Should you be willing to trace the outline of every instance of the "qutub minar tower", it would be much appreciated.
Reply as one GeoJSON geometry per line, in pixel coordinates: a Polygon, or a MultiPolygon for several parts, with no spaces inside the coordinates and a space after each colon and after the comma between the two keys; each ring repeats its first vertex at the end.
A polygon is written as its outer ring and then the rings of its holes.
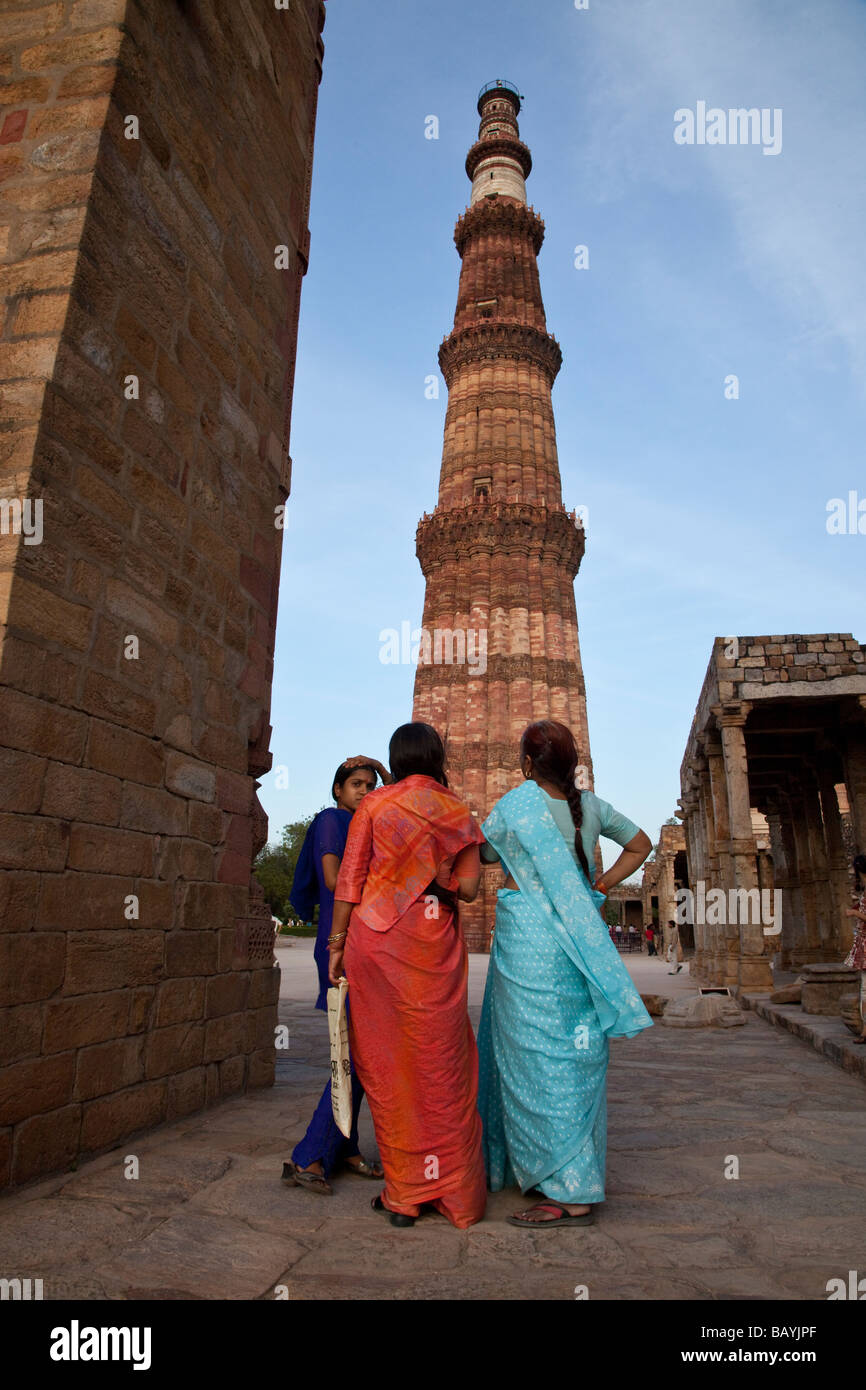
{"type": "MultiPolygon", "coordinates": [[[[516,756],[521,732],[531,719],[556,718],[573,729],[589,787],[593,785],[573,583],[584,552],[584,529],[562,501],[551,391],[562,360],[559,346],[547,330],[536,259],[544,238],[544,222],[526,202],[525,180],[531,169],[531,154],[519,137],[520,94],[510,83],[499,80],[482,89],[478,102],[480,136],[467,155],[466,172],[472,183],[471,204],[457,222],[454,241],[463,261],[453,330],[439,348],[439,364],[449,391],[437,506],[417,526],[417,553],[426,582],[423,626],[426,633],[458,634],[456,642],[442,644],[417,668],[413,717],[434,725],[445,740],[450,784],[482,821],[498,798],[521,780],[516,756]],[[466,649],[469,660],[451,659],[466,649]]],[[[481,894],[460,914],[469,949],[487,949],[501,869],[486,870],[481,894]]]]}

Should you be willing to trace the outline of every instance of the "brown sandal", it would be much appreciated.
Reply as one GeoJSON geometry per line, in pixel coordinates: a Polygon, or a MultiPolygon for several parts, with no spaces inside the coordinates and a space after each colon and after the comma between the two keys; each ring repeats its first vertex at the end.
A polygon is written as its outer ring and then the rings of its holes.
{"type": "Polygon", "coordinates": [[[302,1187],[322,1195],[331,1195],[332,1189],[323,1175],[300,1169],[291,1160],[283,1163],[282,1176],[282,1181],[302,1187]]]}

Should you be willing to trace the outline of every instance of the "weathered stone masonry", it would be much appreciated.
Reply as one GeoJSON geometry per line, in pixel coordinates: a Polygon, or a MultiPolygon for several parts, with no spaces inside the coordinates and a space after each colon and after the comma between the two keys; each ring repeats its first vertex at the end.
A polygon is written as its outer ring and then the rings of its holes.
{"type": "Polygon", "coordinates": [[[851,920],[844,915],[853,886],[849,868],[851,847],[866,847],[866,648],[847,632],[716,638],[681,767],[681,814],[687,842],[689,881],[724,893],[766,891],[780,913],[777,931],[762,922],[695,922],[695,956],[691,972],[702,984],[723,985],[746,992],[771,990],[773,963],[785,970],[841,963],[852,943],[851,920]],[[755,812],[765,818],[766,838],[755,839],[755,812]]]}
{"type": "Polygon", "coordinates": [[[251,861],[267,835],[255,782],[269,769],[269,712],[281,540],[275,512],[290,490],[288,436],[301,279],[308,259],[307,219],[324,13],[321,0],[293,0],[288,10],[218,0],[59,0],[7,8],[0,16],[0,273],[5,301],[0,348],[0,499],[42,501],[44,537],[33,545],[0,513],[0,1169],[0,1186],[21,1182],[232,1093],[273,1080],[277,982],[269,915],[251,880],[251,861]]]}

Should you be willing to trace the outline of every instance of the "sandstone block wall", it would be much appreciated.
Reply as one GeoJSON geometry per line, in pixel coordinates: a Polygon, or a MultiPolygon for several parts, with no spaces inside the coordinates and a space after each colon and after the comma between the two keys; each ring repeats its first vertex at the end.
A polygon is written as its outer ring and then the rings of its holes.
{"type": "Polygon", "coordinates": [[[269,913],[251,880],[251,860],[267,836],[256,783],[269,767],[269,713],[281,541],[278,519],[291,482],[288,436],[301,279],[308,259],[307,219],[324,12],[322,0],[292,0],[289,9],[210,0],[71,0],[26,4],[13,0],[0,13],[0,278],[4,297],[0,367],[0,1187],[26,1180],[234,1092],[272,1081],[278,980],[269,913]]]}
{"type": "MultiPolygon", "coordinates": [[[[720,698],[754,699],[770,693],[760,687],[832,681],[847,677],[862,678],[866,673],[866,646],[857,642],[851,634],[833,633],[829,634],[791,634],[739,638],[736,652],[728,656],[724,641],[718,644],[716,654],[719,670],[720,698]]],[[[835,684],[833,693],[841,692],[843,687],[835,684]]],[[[856,680],[849,688],[860,690],[856,680]]],[[[780,691],[779,695],[793,693],[780,691]]],[[[817,689],[808,693],[818,694],[817,689]]]]}

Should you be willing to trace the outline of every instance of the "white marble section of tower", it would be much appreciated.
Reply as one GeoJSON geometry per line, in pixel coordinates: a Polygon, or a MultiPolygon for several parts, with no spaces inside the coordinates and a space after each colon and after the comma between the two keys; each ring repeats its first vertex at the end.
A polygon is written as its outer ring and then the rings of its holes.
{"type": "MultiPolygon", "coordinates": [[[[532,164],[528,149],[523,145],[521,152],[522,158],[515,158],[513,141],[519,141],[519,130],[514,104],[503,94],[502,99],[489,99],[479,106],[482,116],[478,142],[469,153],[474,165],[470,174],[472,181],[470,206],[491,194],[499,194],[526,204],[526,189],[525,178],[532,164]],[[510,147],[499,143],[505,140],[509,141],[510,147]],[[485,151],[484,146],[489,144],[489,152],[485,151]]],[[[490,86],[512,87],[501,81],[490,86]]]]}

